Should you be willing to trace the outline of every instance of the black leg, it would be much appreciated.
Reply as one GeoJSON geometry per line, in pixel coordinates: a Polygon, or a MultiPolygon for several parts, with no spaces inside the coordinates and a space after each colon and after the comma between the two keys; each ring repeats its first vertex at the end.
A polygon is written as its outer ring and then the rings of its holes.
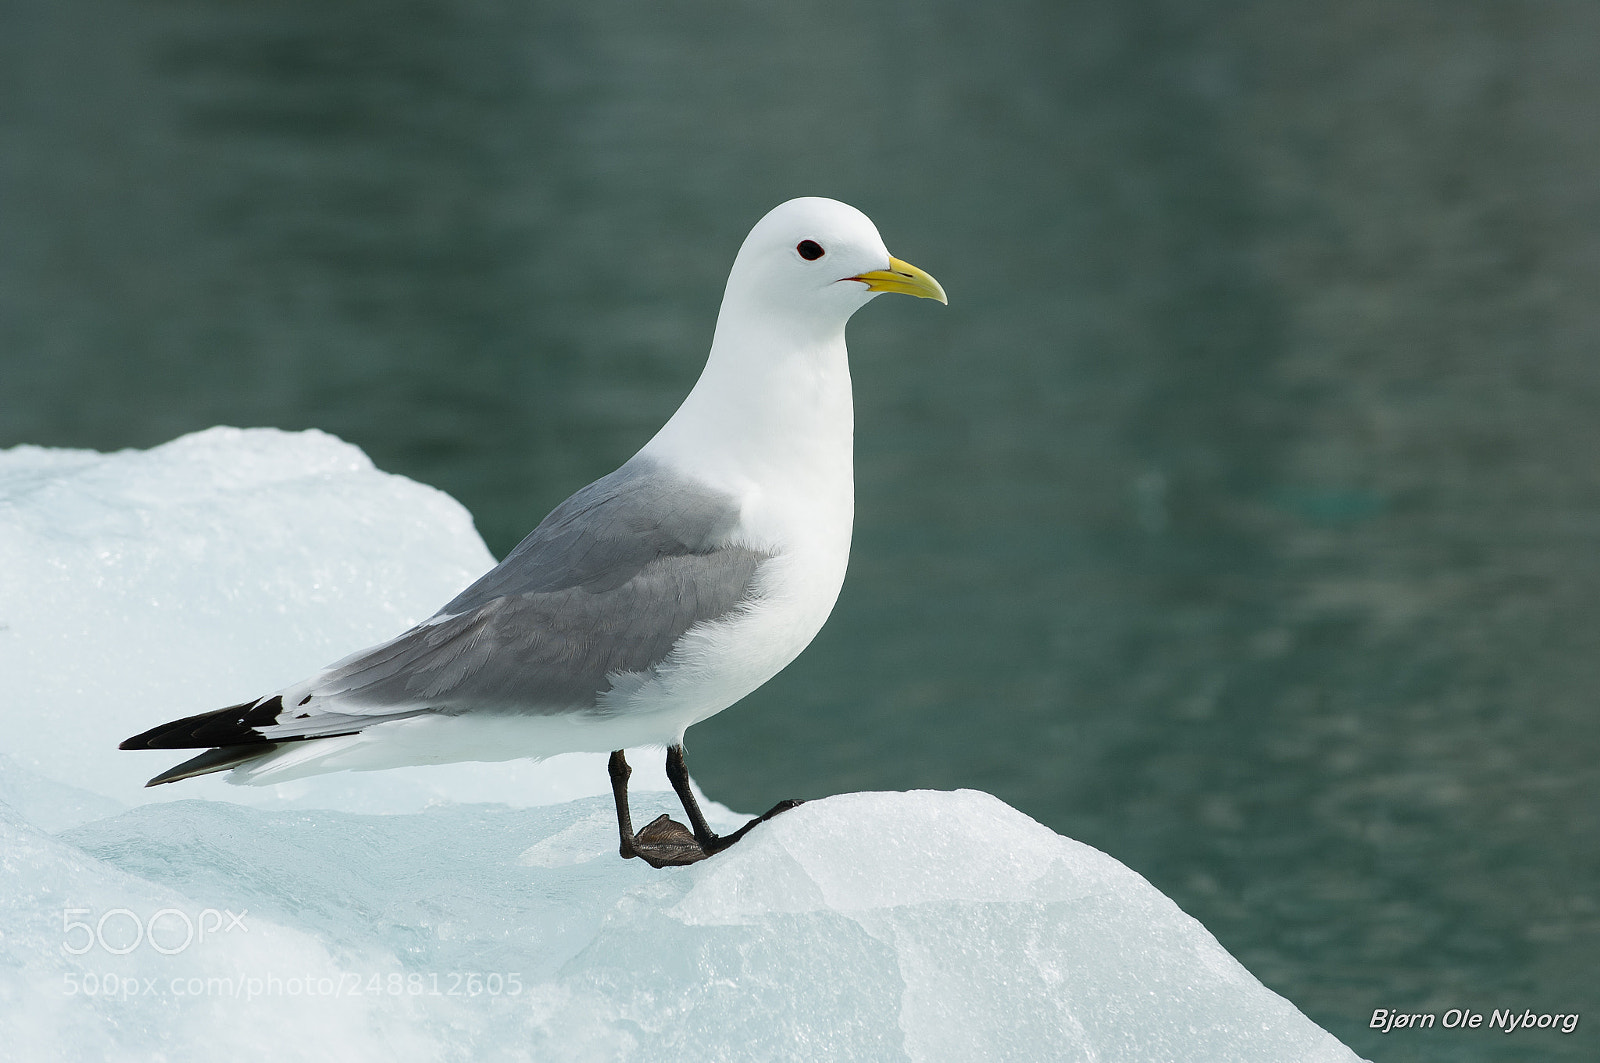
{"type": "Polygon", "coordinates": [[[608,767],[615,803],[621,841],[620,854],[624,860],[636,856],[633,846],[634,833],[631,824],[631,817],[627,795],[627,784],[631,774],[631,768],[626,762],[623,750],[616,750],[611,754],[608,767]]]}
{"type": "Polygon", "coordinates": [[[668,779],[679,797],[688,818],[696,839],[708,851],[715,851],[712,847],[719,838],[708,826],[691,788],[681,744],[667,747],[665,768],[668,779]]]}
{"type": "Polygon", "coordinates": [[[666,757],[666,773],[691,823],[696,841],[708,856],[731,846],[756,825],[803,803],[799,800],[784,800],[762,815],[753,819],[730,835],[720,836],[711,831],[692,791],[681,745],[668,746],[666,757]]]}
{"type": "Polygon", "coordinates": [[[611,753],[609,769],[617,815],[620,840],[620,854],[625,859],[637,856],[656,868],[689,864],[705,858],[708,854],[685,827],[663,814],[635,834],[632,829],[626,786],[631,773],[622,749],[611,753]]]}

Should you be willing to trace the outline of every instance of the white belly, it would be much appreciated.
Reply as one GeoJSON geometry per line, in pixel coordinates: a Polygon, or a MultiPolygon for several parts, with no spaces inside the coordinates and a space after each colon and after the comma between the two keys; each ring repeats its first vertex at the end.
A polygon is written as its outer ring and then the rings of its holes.
{"type": "Polygon", "coordinates": [[[616,686],[600,698],[599,715],[634,721],[650,734],[633,744],[679,743],[688,727],[723,710],[763,685],[797,657],[818,633],[832,610],[842,585],[847,556],[806,563],[793,554],[766,561],[756,574],[754,599],[734,614],[690,628],[664,663],[651,674],[619,677],[616,686]]]}

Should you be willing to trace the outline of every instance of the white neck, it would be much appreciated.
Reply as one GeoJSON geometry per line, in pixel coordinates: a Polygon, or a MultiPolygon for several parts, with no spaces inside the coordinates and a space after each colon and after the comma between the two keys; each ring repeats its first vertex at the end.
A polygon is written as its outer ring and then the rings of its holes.
{"type": "Polygon", "coordinates": [[[730,314],[724,306],[705,369],[683,405],[640,453],[703,479],[724,484],[729,488],[830,495],[852,491],[851,458],[853,438],[852,395],[843,324],[818,330],[783,318],[759,320],[752,314],[730,314]]]}

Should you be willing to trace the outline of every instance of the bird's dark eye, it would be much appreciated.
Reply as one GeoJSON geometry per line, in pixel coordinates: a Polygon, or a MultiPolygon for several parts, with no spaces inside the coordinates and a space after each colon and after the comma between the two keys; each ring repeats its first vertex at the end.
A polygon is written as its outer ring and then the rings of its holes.
{"type": "Polygon", "coordinates": [[[814,261],[822,257],[825,252],[821,245],[810,239],[801,241],[796,247],[798,254],[807,261],[814,261]]]}

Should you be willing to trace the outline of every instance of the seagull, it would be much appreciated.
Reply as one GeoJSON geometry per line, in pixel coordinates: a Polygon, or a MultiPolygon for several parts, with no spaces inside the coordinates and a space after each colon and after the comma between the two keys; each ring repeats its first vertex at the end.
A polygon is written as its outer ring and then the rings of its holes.
{"type": "Polygon", "coordinates": [[[227,770],[230,782],[265,785],[325,772],[607,751],[623,859],[639,857],[655,867],[690,864],[729,847],[756,825],[800,803],[786,800],[725,837],[711,831],[690,788],[683,747],[686,729],[736,703],[777,674],[813,640],[835,605],[846,571],[853,525],[853,407],[844,328],[855,312],[882,292],[948,301],[933,276],[892,256],[868,216],[836,200],[808,197],[782,203],[754,225],[730,271],[705,369],[679,409],[635,456],[556,507],[506,558],[427,619],[389,641],[353,654],[274,694],[157,726],[121,743],[120,749],[206,749],[146,783],[153,786],[227,770]],[[624,747],[666,746],[666,771],[690,824],[663,815],[636,833],[631,826],[624,747]]]}

